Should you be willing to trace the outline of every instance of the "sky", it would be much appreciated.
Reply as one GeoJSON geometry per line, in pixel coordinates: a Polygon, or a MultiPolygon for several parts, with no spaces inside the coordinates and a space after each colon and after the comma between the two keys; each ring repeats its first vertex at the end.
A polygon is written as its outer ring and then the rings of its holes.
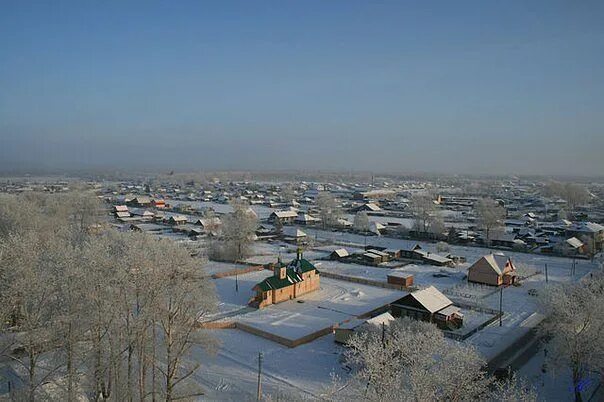
{"type": "Polygon", "coordinates": [[[603,175],[604,162],[604,1],[357,1],[353,0],[203,1],[19,1],[0,1],[0,171],[92,169],[147,170],[307,170],[497,174],[603,175]]]}

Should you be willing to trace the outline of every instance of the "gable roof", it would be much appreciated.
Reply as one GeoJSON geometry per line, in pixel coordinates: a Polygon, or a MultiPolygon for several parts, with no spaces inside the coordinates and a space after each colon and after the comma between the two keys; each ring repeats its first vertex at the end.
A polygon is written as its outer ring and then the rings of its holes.
{"type": "Polygon", "coordinates": [[[427,310],[431,313],[434,313],[443,309],[453,304],[451,300],[449,299],[437,289],[433,286],[429,286],[429,287],[422,290],[416,291],[408,295],[413,298],[419,303],[427,310]]]}
{"type": "Polygon", "coordinates": [[[509,258],[503,255],[493,254],[488,254],[482,257],[471,266],[470,265],[469,270],[480,267],[480,266],[484,266],[483,262],[490,268],[498,275],[503,275],[504,273],[505,267],[509,259],[509,258]]]}

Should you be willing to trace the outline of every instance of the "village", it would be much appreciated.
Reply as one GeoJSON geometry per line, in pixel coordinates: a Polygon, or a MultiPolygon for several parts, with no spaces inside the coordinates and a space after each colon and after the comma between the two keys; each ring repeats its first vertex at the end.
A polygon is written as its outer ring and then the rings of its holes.
{"type": "MultiPolygon", "coordinates": [[[[160,176],[152,178],[121,180],[89,180],[84,186],[103,202],[105,224],[120,232],[142,233],[174,242],[187,249],[203,275],[211,279],[218,298],[217,311],[199,321],[197,330],[214,336],[222,344],[214,355],[196,347],[187,359],[204,361],[194,379],[202,384],[207,399],[236,399],[255,394],[258,359],[261,355],[263,393],[297,392],[308,398],[319,398],[333,374],[345,378],[351,371],[342,358],[351,335],[372,327],[386,335],[390,323],[403,317],[435,324],[448,340],[474,347],[487,362],[490,373],[503,376],[518,373],[537,385],[535,390],[543,400],[562,394],[572,397],[572,382],[560,374],[551,374],[538,362],[546,351],[539,328],[547,318],[539,308],[539,296],[552,284],[571,284],[602,270],[604,237],[604,185],[595,183],[585,186],[519,178],[495,179],[450,178],[434,181],[423,178],[371,177],[369,181],[264,181],[160,176]]],[[[68,192],[75,184],[74,180],[14,179],[0,183],[1,192],[17,194],[39,191],[50,193],[68,192]]],[[[590,396],[599,390],[599,379],[594,375],[583,392],[590,396]]]]}

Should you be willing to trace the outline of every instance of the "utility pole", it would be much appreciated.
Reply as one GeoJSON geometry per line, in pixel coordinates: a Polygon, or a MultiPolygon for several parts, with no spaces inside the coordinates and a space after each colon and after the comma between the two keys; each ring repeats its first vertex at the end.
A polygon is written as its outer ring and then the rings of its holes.
{"type": "Polygon", "coordinates": [[[238,293],[239,288],[238,283],[238,275],[236,272],[235,276],[236,280],[235,287],[236,292],[238,293]]]}
{"type": "Polygon", "coordinates": [[[383,322],[382,325],[382,346],[384,350],[385,348],[385,334],[386,330],[385,326],[385,322],[383,322]]]}
{"type": "Polygon", "coordinates": [[[545,264],[545,275],[546,283],[548,283],[548,266],[546,262],[545,264]]]}
{"type": "Polygon", "coordinates": [[[503,316],[502,307],[502,301],[503,291],[503,287],[500,287],[500,295],[499,312],[499,325],[501,328],[502,324],[502,314],[503,316]]]}
{"type": "Polygon", "coordinates": [[[258,372],[257,393],[257,401],[259,401],[262,399],[261,380],[262,367],[263,357],[263,353],[259,351],[258,358],[258,372]]]}

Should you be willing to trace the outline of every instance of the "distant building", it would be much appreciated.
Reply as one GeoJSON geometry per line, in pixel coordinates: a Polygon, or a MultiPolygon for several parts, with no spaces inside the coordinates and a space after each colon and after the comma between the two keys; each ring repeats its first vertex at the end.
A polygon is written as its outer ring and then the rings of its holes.
{"type": "Polygon", "coordinates": [[[274,224],[278,222],[283,225],[289,224],[293,224],[296,219],[298,215],[297,211],[293,210],[285,210],[281,211],[275,211],[271,213],[268,219],[269,222],[274,224]]]}
{"type": "Polygon", "coordinates": [[[596,253],[603,250],[604,236],[604,226],[597,223],[589,222],[577,222],[566,228],[566,237],[575,237],[584,242],[587,249],[593,253],[596,253]]]}
{"type": "Polygon", "coordinates": [[[256,296],[250,301],[250,305],[259,308],[297,298],[302,295],[319,289],[320,283],[320,276],[319,272],[312,263],[302,257],[302,253],[299,249],[297,258],[286,265],[279,263],[274,267],[274,275],[267,278],[252,288],[256,292],[256,296]]]}
{"type": "Polygon", "coordinates": [[[468,281],[471,282],[495,286],[515,284],[516,278],[516,269],[510,258],[500,255],[489,254],[482,257],[471,266],[468,268],[468,281]]]}
{"type": "Polygon", "coordinates": [[[341,248],[342,249],[337,249],[332,252],[329,257],[332,260],[340,260],[349,257],[350,255],[347,249],[341,248]]]}

